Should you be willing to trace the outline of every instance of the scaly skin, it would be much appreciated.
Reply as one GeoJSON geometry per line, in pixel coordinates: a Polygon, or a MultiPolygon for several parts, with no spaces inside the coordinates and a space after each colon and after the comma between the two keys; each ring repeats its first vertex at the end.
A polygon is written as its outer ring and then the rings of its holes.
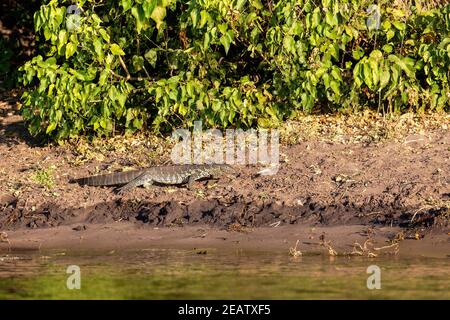
{"type": "Polygon", "coordinates": [[[158,166],[145,169],[99,175],[71,180],[82,185],[99,186],[124,185],[118,189],[119,194],[135,187],[142,186],[148,186],[153,184],[176,185],[187,184],[190,189],[193,182],[200,179],[213,177],[223,172],[234,170],[229,165],[223,164],[202,164],[194,165],[180,165],[158,166]]]}

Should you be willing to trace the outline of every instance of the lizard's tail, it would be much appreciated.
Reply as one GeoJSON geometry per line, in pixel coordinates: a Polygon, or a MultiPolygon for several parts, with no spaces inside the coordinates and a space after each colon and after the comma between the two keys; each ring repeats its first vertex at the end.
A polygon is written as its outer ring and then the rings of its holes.
{"type": "Polygon", "coordinates": [[[118,172],[114,173],[98,175],[94,176],[75,179],[70,180],[71,183],[77,183],[81,185],[98,186],[104,186],[119,185],[126,184],[133,180],[143,173],[139,170],[134,170],[132,171],[118,172]]]}

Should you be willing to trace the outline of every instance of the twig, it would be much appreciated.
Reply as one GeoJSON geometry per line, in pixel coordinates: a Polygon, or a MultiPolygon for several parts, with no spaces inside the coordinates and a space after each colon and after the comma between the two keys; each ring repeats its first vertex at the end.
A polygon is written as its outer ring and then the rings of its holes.
{"type": "Polygon", "coordinates": [[[119,60],[122,67],[125,71],[127,75],[126,80],[130,80],[131,78],[131,76],[126,65],[125,64],[121,56],[119,54],[118,58],[119,56],[119,60]]]}
{"type": "Polygon", "coordinates": [[[274,227],[278,227],[281,223],[281,221],[277,221],[279,222],[275,222],[269,225],[269,226],[274,227]]]}
{"type": "Polygon", "coordinates": [[[423,207],[422,207],[416,211],[415,212],[412,217],[410,223],[412,223],[415,218],[417,214],[425,209],[427,209],[431,207],[429,206],[425,206],[423,207]]]}

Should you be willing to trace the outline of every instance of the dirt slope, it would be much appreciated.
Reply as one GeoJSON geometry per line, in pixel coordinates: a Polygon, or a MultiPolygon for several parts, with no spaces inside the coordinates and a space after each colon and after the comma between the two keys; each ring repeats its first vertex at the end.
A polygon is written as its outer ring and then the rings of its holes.
{"type": "MultiPolygon", "coordinates": [[[[13,101],[1,102],[0,118],[0,230],[52,227],[67,225],[126,221],[155,226],[174,226],[204,224],[231,230],[247,227],[262,227],[293,224],[330,226],[362,224],[376,226],[398,226],[421,233],[432,226],[447,230],[450,198],[450,133],[446,125],[406,133],[401,139],[386,139],[374,142],[366,139],[353,139],[344,135],[339,140],[311,136],[291,145],[285,144],[281,147],[281,168],[274,176],[257,176],[258,167],[238,167],[238,174],[223,176],[218,181],[198,182],[196,191],[176,187],[145,189],[139,188],[122,197],[115,194],[112,188],[83,187],[68,183],[69,177],[79,177],[98,172],[114,171],[125,166],[132,167],[142,165],[149,153],[157,153],[153,143],[134,140],[121,151],[112,145],[100,156],[88,157],[72,146],[39,146],[27,135],[13,101]],[[133,157],[128,150],[138,150],[142,157],[133,157]]],[[[147,163],[163,162],[167,158],[163,156],[151,158],[147,163]]]]}

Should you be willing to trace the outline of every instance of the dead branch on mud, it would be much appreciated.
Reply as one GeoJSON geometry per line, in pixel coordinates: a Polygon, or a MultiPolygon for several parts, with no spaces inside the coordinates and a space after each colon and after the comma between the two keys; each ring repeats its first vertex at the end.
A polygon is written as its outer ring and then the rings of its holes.
{"type": "Polygon", "coordinates": [[[393,254],[398,254],[399,250],[399,243],[395,242],[389,245],[381,247],[374,247],[373,241],[372,239],[368,239],[364,242],[363,246],[357,242],[354,243],[353,251],[349,254],[352,255],[365,256],[371,258],[376,257],[380,254],[378,252],[389,249],[393,249],[393,254]]]}
{"type": "Polygon", "coordinates": [[[289,250],[289,255],[295,258],[302,256],[302,252],[301,251],[297,249],[298,243],[299,245],[299,240],[297,240],[295,246],[296,247],[291,247],[289,250]]]}
{"type": "Polygon", "coordinates": [[[320,246],[321,246],[327,249],[329,255],[332,256],[337,256],[338,254],[336,250],[331,246],[331,241],[329,240],[325,240],[325,234],[322,234],[320,237],[321,243],[320,241],[320,246]]]}
{"type": "Polygon", "coordinates": [[[8,250],[11,251],[11,243],[6,232],[1,232],[0,235],[0,242],[4,242],[8,243],[8,250]]]}

